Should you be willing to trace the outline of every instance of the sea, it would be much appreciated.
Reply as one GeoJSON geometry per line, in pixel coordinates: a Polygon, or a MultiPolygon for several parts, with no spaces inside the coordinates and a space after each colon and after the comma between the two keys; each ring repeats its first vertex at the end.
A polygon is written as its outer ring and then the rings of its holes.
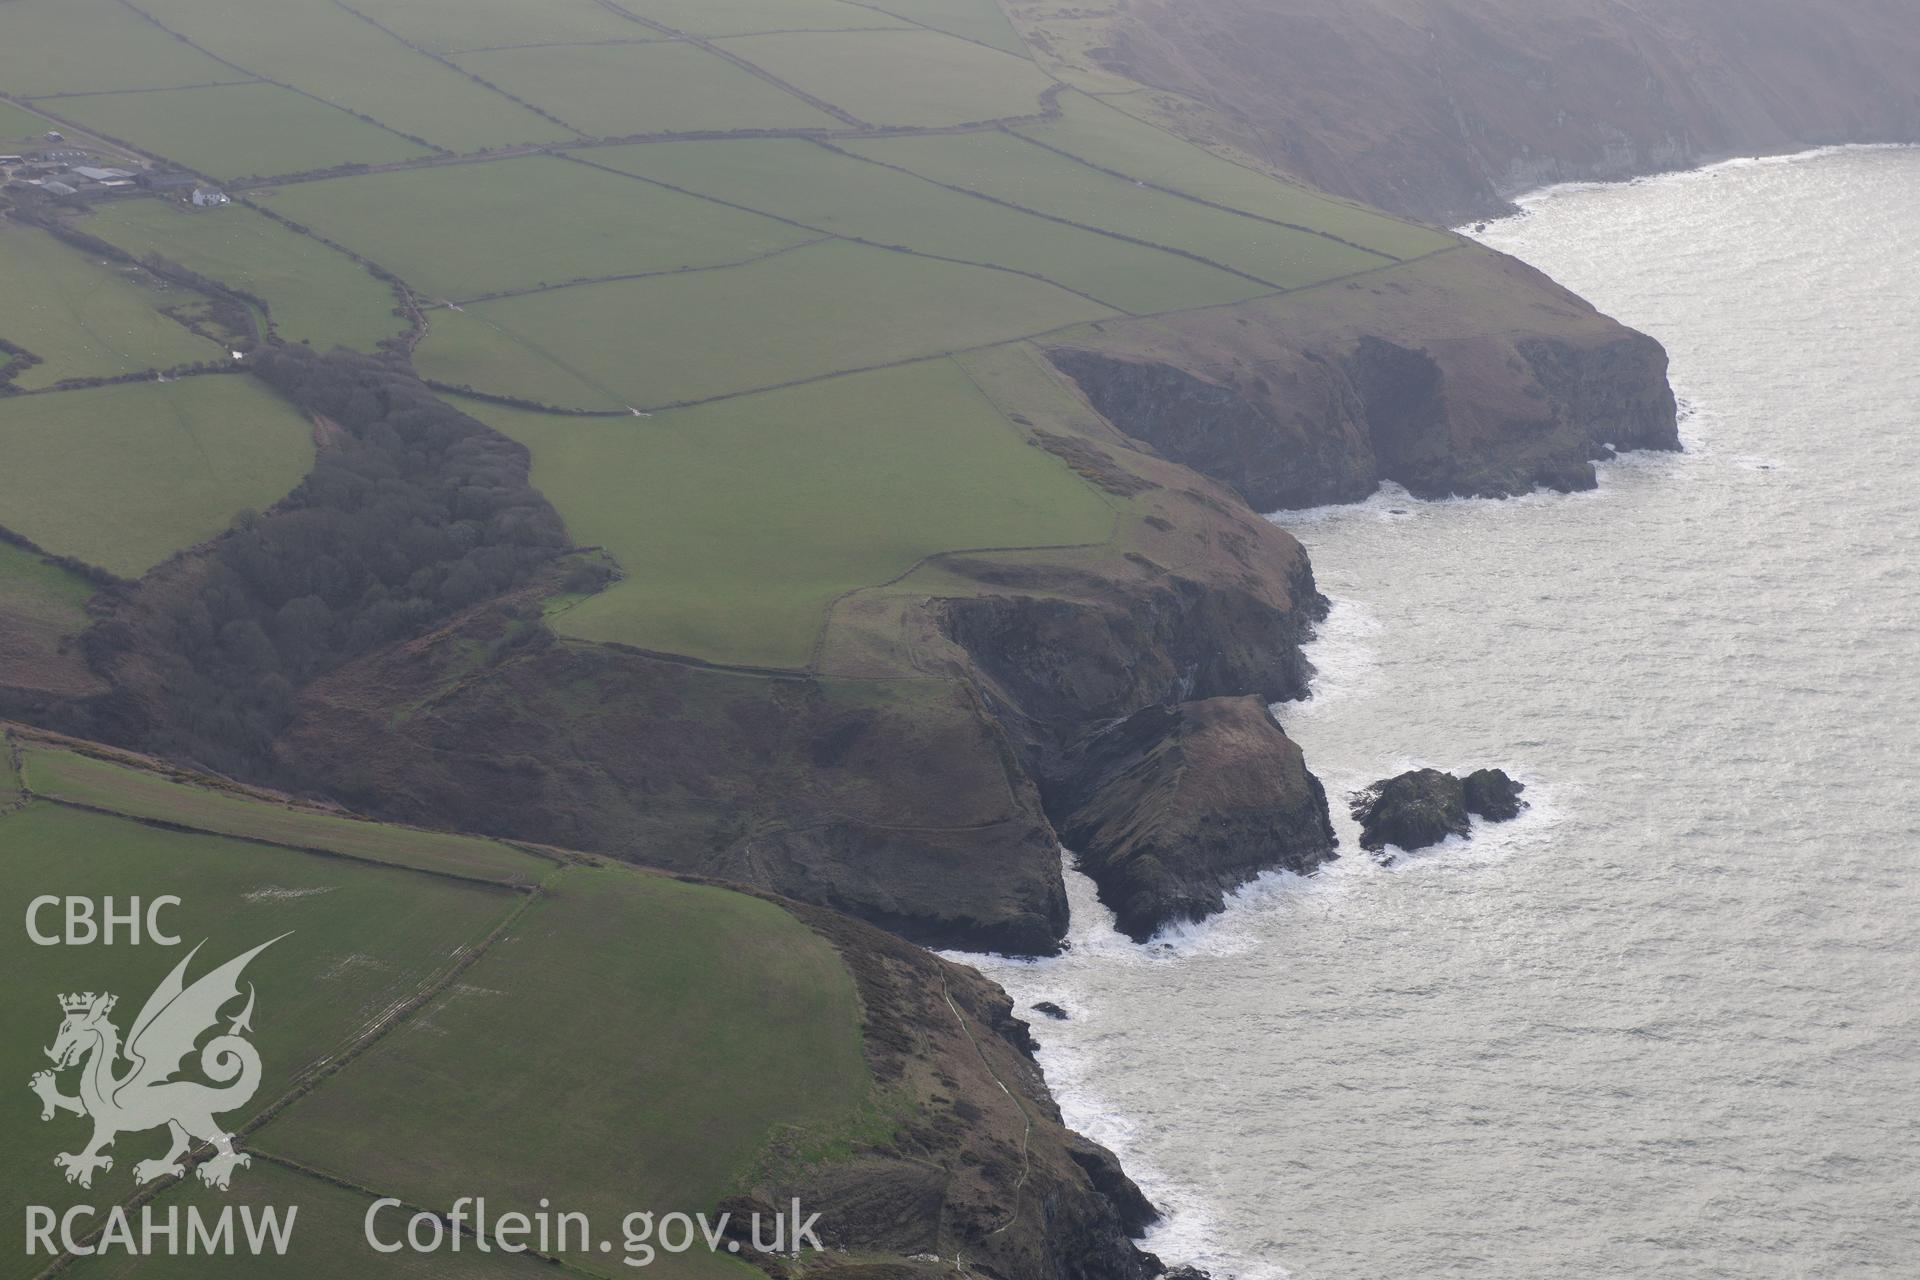
{"type": "Polygon", "coordinates": [[[1476,233],[1666,344],[1683,410],[1684,453],[1621,456],[1590,493],[1424,503],[1391,489],[1359,505],[1273,517],[1305,542],[1334,609],[1308,654],[1319,669],[1310,700],[1275,709],[1332,795],[1344,856],[1317,876],[1263,878],[1213,920],[1132,945],[1066,858],[1074,913],[1069,952],[1039,963],[971,957],[1026,1006],[1049,999],[1069,1011],[1066,1022],[1029,1014],[1068,1122],[1113,1147],[1166,1215],[1144,1245],[1223,1280],[1920,1277],[1920,150],[1847,148],[1608,185],[1551,188],[1476,233]],[[1370,782],[1418,765],[1505,768],[1527,783],[1525,815],[1383,866],[1360,850],[1344,797],[1370,782]]]}

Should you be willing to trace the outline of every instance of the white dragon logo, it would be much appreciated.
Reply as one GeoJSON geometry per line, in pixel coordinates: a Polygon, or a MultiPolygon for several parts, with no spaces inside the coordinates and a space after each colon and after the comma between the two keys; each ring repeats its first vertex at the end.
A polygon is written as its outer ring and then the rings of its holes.
{"type": "Polygon", "coordinates": [[[239,977],[248,963],[279,937],[242,954],[187,986],[183,976],[200,947],[196,946],[158,986],[135,1018],[123,1048],[118,1030],[109,1019],[118,997],[90,992],[60,996],[64,1018],[53,1046],[45,1051],[56,1066],[36,1073],[28,1083],[41,1100],[43,1122],[61,1111],[93,1118],[92,1140],[79,1152],[58,1154],[53,1161],[70,1182],[90,1188],[95,1170],[111,1171],[113,1160],[102,1152],[121,1134],[167,1126],[172,1146],[162,1158],[138,1161],[133,1170],[136,1183],[185,1174],[181,1158],[196,1140],[212,1144],[215,1154],[200,1165],[196,1173],[210,1187],[226,1191],[235,1168],[248,1166],[251,1158],[234,1150],[232,1137],[213,1118],[247,1104],[262,1080],[260,1054],[241,1034],[250,1031],[255,992],[248,983],[246,1007],[230,1021],[228,1031],[209,1040],[199,1053],[200,1072],[220,1087],[174,1078],[202,1035],[220,1022],[220,1010],[239,995],[239,977]],[[77,1097],[58,1092],[55,1074],[83,1062],[77,1097]],[[131,1065],[122,1075],[115,1072],[122,1057],[131,1065]]]}

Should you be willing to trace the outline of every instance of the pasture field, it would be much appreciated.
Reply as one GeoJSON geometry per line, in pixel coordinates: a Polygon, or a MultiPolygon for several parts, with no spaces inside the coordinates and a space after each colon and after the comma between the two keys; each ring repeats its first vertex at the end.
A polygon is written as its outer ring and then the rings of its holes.
{"type": "Polygon", "coordinates": [[[1060,218],[1194,254],[1278,288],[1292,288],[1387,264],[1391,258],[1150,188],[1074,162],[1008,133],[995,132],[852,141],[842,144],[856,154],[900,166],[918,174],[1060,218]]]}
{"type": "Polygon", "coordinates": [[[267,508],[297,485],[312,465],[313,447],[309,423],[250,376],[191,377],[166,384],[142,382],[0,400],[0,522],[55,554],[68,555],[125,577],[137,577],[175,551],[191,546],[223,530],[241,508],[267,508]]]}
{"type": "Polygon", "coordinates": [[[1029,56],[1025,44],[1006,17],[996,0],[872,0],[873,7],[925,26],[984,44],[1023,57],[1029,56]]]}
{"type": "Polygon", "coordinates": [[[424,0],[356,0],[353,7],[416,46],[443,54],[468,50],[530,44],[660,38],[646,28],[589,0],[424,0]]]}
{"type": "Polygon", "coordinates": [[[215,210],[196,210],[175,202],[149,199],[104,203],[82,225],[85,230],[139,257],[158,255],[205,276],[268,301],[278,335],[289,342],[309,341],[322,351],[340,345],[365,350],[405,330],[405,320],[394,315],[394,292],[349,257],[282,226],[254,210],[237,205],[215,210]]]}
{"type": "Polygon", "coordinates": [[[6,220],[0,220],[0,335],[38,355],[42,362],[25,368],[12,379],[12,385],[25,390],[40,389],[69,378],[104,377],[222,358],[222,349],[162,313],[158,308],[198,304],[201,295],[174,287],[135,267],[103,262],[63,243],[43,230],[6,220]]]}
{"type": "Polygon", "coordinates": [[[524,107],[418,52],[342,7],[303,0],[248,0],[245,21],[236,21],[231,0],[142,0],[142,6],[170,29],[232,63],[374,119],[388,128],[454,151],[553,141],[567,136],[565,131],[524,107]]]}
{"type": "MultiPolygon", "coordinates": [[[[636,408],[664,407],[981,345],[1113,315],[1113,311],[1053,286],[1021,276],[841,242],[801,247],[745,266],[570,288],[468,306],[468,313],[536,351],[563,353],[566,365],[636,408]]],[[[436,325],[415,355],[424,375],[490,392],[527,396],[508,371],[494,373],[460,339],[476,329],[436,325]]]]}
{"type": "Polygon", "coordinates": [[[626,0],[623,6],[633,13],[676,30],[704,36],[726,36],[785,30],[843,30],[871,27],[908,25],[870,8],[837,0],[626,0]]]}
{"type": "Polygon", "coordinates": [[[300,172],[350,163],[386,163],[430,154],[426,149],[337,108],[271,84],[247,83],[134,93],[108,93],[58,99],[48,106],[80,125],[224,181],[300,172]]]}
{"type": "Polygon", "coordinates": [[[492,840],[394,826],[290,806],[236,792],[223,792],[174,780],[61,748],[29,745],[22,750],[26,780],[35,794],[135,818],[153,820],[219,834],[338,853],[375,862],[506,884],[534,884],[554,869],[551,863],[492,840]]]}
{"type": "MultiPolygon", "coordinates": [[[[192,1178],[169,1187],[155,1202],[160,1214],[177,1205],[184,1216],[189,1205],[212,1217],[227,1204],[254,1209],[298,1207],[297,1222],[286,1254],[271,1259],[273,1280],[338,1280],[346,1271],[359,1280],[541,1280],[554,1274],[552,1267],[525,1255],[477,1252],[471,1245],[459,1252],[379,1254],[365,1245],[363,1219],[375,1197],[279,1166],[256,1156],[253,1165],[236,1176],[228,1192],[212,1191],[192,1178]]],[[[176,1256],[161,1252],[143,1258],[117,1252],[81,1260],[62,1274],[78,1280],[220,1280],[255,1280],[262,1274],[263,1260],[248,1255],[176,1256]]],[[[384,1238],[396,1238],[406,1215],[380,1216],[384,1238]]]]}
{"type": "Polygon", "coordinates": [[[457,55],[458,64],[568,122],[571,127],[592,138],[750,129],[839,128],[839,122],[797,97],[710,52],[680,40],[649,43],[528,47],[457,55]]]}
{"type": "MultiPolygon", "coordinates": [[[[98,684],[77,653],[62,649],[90,623],[85,607],[97,589],[88,581],[28,550],[0,540],[0,683],[80,695],[98,690],[98,684]]],[[[8,803],[6,778],[0,776],[0,808],[8,803]]]]}
{"type": "Polygon", "coordinates": [[[1076,90],[1059,97],[1060,119],[1016,127],[1015,131],[1091,164],[1260,217],[1320,230],[1396,259],[1415,258],[1456,243],[1455,237],[1438,230],[1395,219],[1225,159],[1076,90]]]}
{"type": "Polygon", "coordinates": [[[392,172],[288,185],[259,193],[260,203],[393,271],[426,297],[459,300],[546,284],[744,261],[808,238],[808,233],[763,217],[550,155],[392,172]]]}
{"type": "MultiPolygon", "coordinates": [[[[489,394],[506,395],[554,408],[616,412],[630,407],[625,396],[571,359],[572,349],[557,350],[532,335],[507,329],[472,306],[461,311],[438,309],[429,314],[429,333],[414,353],[415,370],[424,378],[489,394]]],[[[627,352],[625,359],[631,363],[635,353],[627,352]]]]}
{"type": "Polygon", "coordinates": [[[6,37],[0,41],[0,91],[20,99],[52,94],[172,87],[244,80],[247,76],[172,38],[116,0],[8,0],[0,9],[6,37]]]}
{"type": "Polygon", "coordinates": [[[806,664],[830,601],[844,592],[888,580],[930,554],[966,548],[1103,542],[1111,535],[1114,515],[1104,499],[1055,457],[1029,445],[950,360],[936,360],[664,413],[649,419],[574,419],[465,403],[461,407],[532,449],[534,482],[558,509],[578,542],[606,546],[626,575],[606,590],[548,619],[561,634],[747,665],[790,667],[806,664]]]}
{"type": "Polygon", "coordinates": [[[50,126],[43,118],[11,103],[0,101],[0,143],[6,143],[11,151],[17,143],[38,141],[50,126]]]}
{"type": "Polygon", "coordinates": [[[1030,60],[932,30],[903,30],[830,33],[798,32],[727,38],[719,45],[791,84],[873,125],[944,126],[1037,113],[1041,95],[1053,82],[1030,60]]]}
{"type": "Polygon", "coordinates": [[[336,1078],[275,1117],[255,1135],[260,1148],[417,1204],[445,1206],[461,1195],[485,1195],[495,1212],[535,1209],[542,1198],[587,1213],[606,1230],[630,1210],[708,1212],[751,1168],[776,1130],[830,1131],[851,1125],[870,1091],[853,982],[834,948],[771,902],[616,867],[572,869],[557,877],[499,941],[452,986],[336,1078]]]}
{"type": "MultiPolygon", "coordinates": [[[[0,1200],[9,1205],[113,1204],[133,1191],[132,1163],[165,1150],[164,1134],[128,1135],[114,1148],[114,1169],[97,1174],[91,1191],[67,1184],[50,1157],[85,1140],[85,1123],[69,1116],[45,1125],[23,1089],[60,1021],[58,992],[114,992],[122,1001],[117,1024],[125,1031],[147,995],[193,945],[206,941],[189,974],[194,977],[246,950],[290,931],[249,966],[246,976],[258,992],[253,1024],[265,1071],[252,1107],[257,1111],[282,1095],[309,1066],[344,1049],[359,1034],[448,969],[462,949],[479,943],[521,903],[510,891],[203,835],[170,831],[36,800],[0,819],[0,909],[12,923],[0,948],[9,980],[0,996],[0,1024],[17,1031],[0,1044],[0,1073],[23,1091],[19,1105],[0,1108],[0,1150],[35,1156],[7,1161],[0,1173],[0,1200]],[[167,893],[182,899],[161,920],[183,945],[36,946],[23,928],[29,900],[44,895],[151,899],[167,893]]],[[[22,1217],[10,1211],[0,1218],[0,1252],[10,1275],[22,1270],[22,1217]]],[[[51,912],[40,923],[59,928],[51,912]]]]}
{"type": "Polygon", "coordinates": [[[826,232],[917,252],[1033,273],[1120,310],[1136,314],[1238,301],[1264,292],[1259,284],[1178,255],[1073,227],[947,189],[935,183],[800,139],[742,139],[720,141],[668,142],[592,150],[592,161],[735,203],[761,208],[826,232]]]}

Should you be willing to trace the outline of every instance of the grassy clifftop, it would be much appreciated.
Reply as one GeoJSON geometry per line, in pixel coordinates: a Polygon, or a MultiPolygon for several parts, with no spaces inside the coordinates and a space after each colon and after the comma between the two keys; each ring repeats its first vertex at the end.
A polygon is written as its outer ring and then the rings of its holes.
{"type": "MultiPolygon", "coordinates": [[[[872,930],[715,885],[690,883],[579,855],[370,822],[74,740],[11,730],[0,780],[0,895],[16,920],[38,895],[180,897],[165,921],[183,947],[48,948],[10,934],[7,1024],[22,1029],[0,1066],[22,1081],[47,1065],[38,1050],[60,1018],[53,996],[69,990],[114,991],[129,1016],[189,945],[206,940],[195,974],[269,938],[282,938],[250,968],[263,1082],[246,1111],[225,1117],[254,1161],[234,1176],[241,1203],[301,1205],[301,1229],[283,1275],[331,1275],[358,1257],[371,1274],[472,1275],[468,1258],[384,1260],[360,1243],[361,1218],[378,1195],[444,1213],[460,1196],[487,1195],[501,1212],[551,1203],[587,1213],[606,1235],[631,1211],[698,1212],[803,1193],[828,1239],[872,1259],[919,1251],[1007,1258],[1025,1250],[1038,1275],[1050,1246],[1032,1230],[986,1234],[969,1215],[1014,1220],[1051,1196],[1069,1204],[1084,1247],[1127,1252],[1112,1209],[1078,1170],[1002,1001],[974,975],[904,951],[872,930]],[[863,1196],[907,1165],[944,1172],[933,1198],[951,1197],[954,1213],[878,1212],[863,1196]],[[904,964],[956,997],[933,1023],[894,973],[904,964]]],[[[127,1133],[88,1189],[68,1184],[46,1159],[10,1162],[0,1192],[11,1205],[0,1234],[7,1275],[36,1275],[51,1259],[23,1255],[18,1205],[123,1204],[145,1190],[164,1207],[209,1199],[193,1178],[140,1186],[130,1171],[165,1135],[127,1133]]],[[[85,1135],[70,1116],[45,1124],[24,1104],[1,1120],[8,1152],[67,1149],[85,1135]]],[[[618,1274],[619,1264],[579,1250],[492,1264],[508,1276],[557,1260],[578,1275],[618,1274]]],[[[669,1276],[753,1275],[736,1257],[700,1254],[659,1261],[669,1276]]],[[[175,1262],[84,1261],[72,1274],[171,1275],[175,1262]]],[[[193,1263],[238,1275],[256,1262],[193,1263]]]]}

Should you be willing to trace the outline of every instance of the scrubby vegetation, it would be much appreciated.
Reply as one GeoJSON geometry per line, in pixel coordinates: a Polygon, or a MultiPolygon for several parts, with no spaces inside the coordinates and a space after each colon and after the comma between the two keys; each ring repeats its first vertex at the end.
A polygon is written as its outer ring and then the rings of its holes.
{"type": "Polygon", "coordinates": [[[95,665],[107,666],[137,646],[163,673],[151,694],[160,707],[150,728],[158,742],[186,756],[226,767],[259,770],[290,711],[294,688],[314,675],[519,583],[567,547],[559,517],[528,484],[526,450],[435,398],[415,381],[373,359],[287,348],[268,352],[259,360],[259,376],[320,423],[322,446],[310,475],[271,511],[243,513],[205,557],[147,581],[119,616],[88,635],[95,665]]]}

